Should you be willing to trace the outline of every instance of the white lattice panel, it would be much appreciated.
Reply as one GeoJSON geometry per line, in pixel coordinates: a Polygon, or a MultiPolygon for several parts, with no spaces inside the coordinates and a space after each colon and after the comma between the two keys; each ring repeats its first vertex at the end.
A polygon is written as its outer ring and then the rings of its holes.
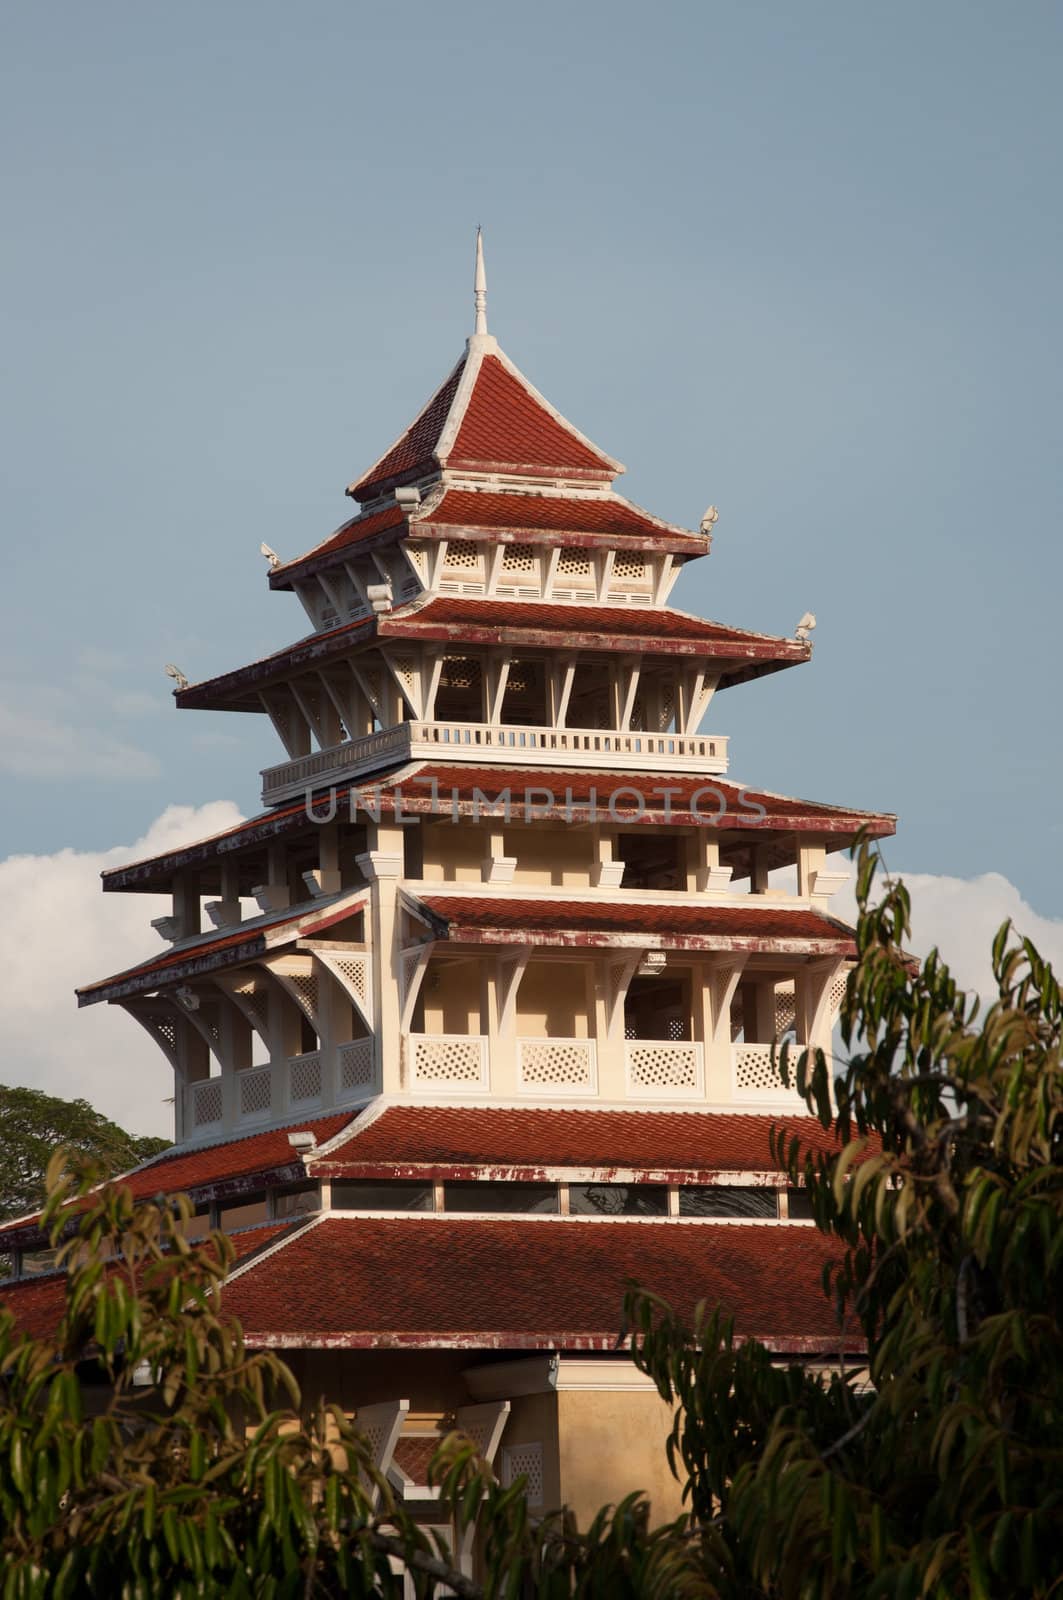
{"type": "Polygon", "coordinates": [[[371,958],[368,953],[341,954],[318,952],[318,959],[340,982],[368,1027],[372,1025],[372,977],[371,958]]]}
{"type": "Polygon", "coordinates": [[[482,557],[475,543],[470,540],[449,540],[444,565],[445,570],[459,570],[468,574],[482,574],[482,557]]]}
{"type": "Polygon", "coordinates": [[[322,1065],[320,1053],[315,1052],[289,1059],[289,1099],[293,1104],[303,1102],[320,1100],[322,1093],[322,1065]]]}
{"type": "Polygon", "coordinates": [[[236,1075],[239,1085],[239,1108],[241,1116],[254,1116],[268,1113],[271,1108],[272,1092],[270,1067],[242,1071],[236,1075]]]}
{"type": "Polygon", "coordinates": [[[446,687],[467,690],[479,686],[482,676],[482,667],[480,661],[474,658],[460,657],[446,657],[441,675],[442,682],[446,687]]]}
{"type": "Polygon", "coordinates": [[[848,979],[848,972],[844,972],[831,982],[829,999],[830,1007],[830,1015],[832,1022],[839,1013],[845,997],[848,979]]]}
{"type": "Polygon", "coordinates": [[[505,546],[502,564],[504,572],[518,572],[529,573],[535,569],[535,553],[533,547],[527,543],[516,543],[505,546]]]}
{"type": "Polygon", "coordinates": [[[338,1053],[339,1075],[339,1091],[341,1095],[352,1094],[364,1089],[373,1087],[375,1082],[374,1042],[372,1037],[365,1037],[341,1046],[338,1053]]]}
{"type": "Polygon", "coordinates": [[[171,1065],[176,1065],[177,1055],[177,1019],[158,1014],[141,1014],[137,1017],[166,1055],[171,1065]]]}
{"type": "Polygon", "coordinates": [[[416,664],[411,656],[393,656],[392,660],[396,676],[402,688],[408,699],[412,698],[416,677],[416,664]]]}
{"type": "Polygon", "coordinates": [[[539,1092],[547,1090],[558,1093],[594,1093],[596,1086],[595,1042],[588,1039],[565,1039],[527,1040],[519,1042],[520,1082],[523,1089],[539,1092]]]}
{"type": "MultiPolygon", "coordinates": [[[[777,1064],[772,1063],[772,1048],[769,1043],[733,1044],[733,1091],[736,1098],[771,1100],[794,1106],[803,1106],[804,1102],[793,1087],[789,1092],[783,1086],[777,1064]]],[[[790,1071],[792,1084],[801,1047],[796,1050],[790,1046],[790,1071]]]]}
{"type": "Polygon", "coordinates": [[[504,1448],[502,1478],[504,1487],[510,1487],[520,1476],[526,1479],[525,1494],[529,1507],[541,1507],[544,1502],[544,1476],[543,1449],[541,1443],[528,1443],[504,1448]]]}
{"type": "Polygon", "coordinates": [[[612,572],[614,577],[620,580],[644,580],[646,575],[646,566],[644,557],[636,553],[624,552],[615,554],[612,572]]]}
{"type": "Polygon", "coordinates": [[[486,1084],[486,1041],[480,1036],[456,1035],[410,1035],[413,1080],[416,1084],[428,1087],[443,1088],[469,1086],[482,1086],[486,1084]]]}
{"type": "Polygon", "coordinates": [[[238,996],[245,1009],[256,1021],[262,1030],[268,1025],[269,991],[262,986],[256,987],[252,980],[235,987],[233,993],[238,996]]]}
{"type": "Polygon", "coordinates": [[[318,1012],[318,981],[316,975],[309,973],[288,976],[288,983],[312,1024],[316,1024],[318,1012]]]}
{"type": "Polygon", "coordinates": [[[700,1043],[688,1041],[678,1042],[655,1040],[651,1041],[628,1041],[625,1046],[627,1062],[628,1090],[633,1095],[674,1097],[699,1095],[702,1091],[702,1056],[700,1043]]]}
{"type": "Polygon", "coordinates": [[[794,988],[791,983],[788,987],[779,986],[776,990],[774,1004],[775,1031],[778,1036],[782,1036],[793,1026],[796,1015],[796,996],[794,988]]]}
{"type": "Polygon", "coordinates": [[[220,1078],[197,1082],[192,1085],[192,1119],[195,1126],[200,1127],[218,1123],[222,1120],[222,1088],[220,1078]]]}
{"type": "Polygon", "coordinates": [[[589,554],[585,550],[575,549],[563,549],[560,554],[557,571],[566,577],[583,576],[590,577],[591,567],[589,554]]]}

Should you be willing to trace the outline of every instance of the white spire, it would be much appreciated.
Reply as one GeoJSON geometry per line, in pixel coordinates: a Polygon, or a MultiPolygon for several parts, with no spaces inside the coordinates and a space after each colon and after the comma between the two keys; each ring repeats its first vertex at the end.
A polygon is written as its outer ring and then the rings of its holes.
{"type": "Polygon", "coordinates": [[[487,298],[487,286],[482,243],[482,228],[478,226],[476,241],[476,260],[474,285],[475,335],[487,335],[488,331],[486,306],[487,298]]]}

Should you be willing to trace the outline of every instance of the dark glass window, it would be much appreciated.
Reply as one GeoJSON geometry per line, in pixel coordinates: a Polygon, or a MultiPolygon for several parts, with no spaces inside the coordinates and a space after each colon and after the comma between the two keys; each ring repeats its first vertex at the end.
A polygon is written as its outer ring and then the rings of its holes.
{"type": "Polygon", "coordinates": [[[617,1216],[664,1216],[668,1214],[668,1195],[666,1186],[654,1185],[633,1185],[609,1183],[569,1185],[569,1212],[578,1215],[617,1216]]]}
{"type": "Polygon", "coordinates": [[[447,1183],[444,1190],[444,1210],[454,1212],[545,1213],[556,1214],[559,1210],[559,1195],[556,1185],[520,1183],[499,1183],[470,1181],[447,1183]]]}
{"type": "Polygon", "coordinates": [[[353,1182],[334,1182],[331,1187],[331,1206],[339,1210],[428,1211],[433,1209],[433,1184],[407,1181],[353,1182]]]}
{"type": "Polygon", "coordinates": [[[274,1192],[274,1216],[279,1219],[302,1215],[314,1212],[320,1208],[319,1187],[317,1183],[311,1181],[287,1186],[274,1192]]]}
{"type": "Polygon", "coordinates": [[[688,1186],[679,1188],[679,1215],[691,1217],[774,1218],[778,1216],[777,1192],[773,1189],[749,1186],[688,1186]]]}
{"type": "Polygon", "coordinates": [[[791,1188],[787,1190],[788,1200],[788,1213],[791,1220],[813,1220],[813,1214],[811,1198],[807,1190],[803,1188],[791,1188]]]}

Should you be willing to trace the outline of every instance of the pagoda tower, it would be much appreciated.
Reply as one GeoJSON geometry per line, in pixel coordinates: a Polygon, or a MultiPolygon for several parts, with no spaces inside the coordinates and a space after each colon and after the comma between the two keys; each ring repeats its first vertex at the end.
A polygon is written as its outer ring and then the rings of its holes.
{"type": "MultiPolygon", "coordinates": [[[[636,1278],[682,1305],[718,1298],[782,1356],[822,1359],[839,1341],[817,1281],[825,1245],[768,1157],[768,1129],[781,1120],[816,1129],[771,1063],[776,1037],[827,1049],[856,945],[829,905],[844,878],[825,864],[862,829],[889,835],[895,819],[746,788],[733,779],[716,696],[811,659],[811,643],[703,620],[667,603],[684,564],[710,554],[713,511],[694,532],[653,517],[616,491],[622,466],[580,432],[530,384],[488,331],[482,249],[477,239],[474,331],[456,365],[407,429],[348,489],[355,514],[298,560],[270,557],[269,587],[295,595],[311,628],[275,654],[174,692],[178,708],[258,714],[277,736],[280,758],[262,771],[262,814],[215,837],[104,873],[105,891],[170,896],[171,912],[151,924],[167,948],[79,991],[79,1003],[121,1005],[152,1037],[174,1071],[176,1148],[129,1176],[137,1192],[189,1191],[202,1219],[232,1231],[240,1258],[225,1293],[253,1343],[284,1348],[309,1398],[321,1392],[357,1411],[397,1485],[432,1520],[423,1470],[443,1419],[458,1416],[506,1473],[527,1472],[531,1503],[590,1506],[646,1483],[664,1515],[674,1493],[663,1459],[664,1407],[614,1348],[625,1280],[636,1278]]],[[[44,1290],[34,1218],[0,1236],[19,1272],[8,1298],[44,1290]]]]}

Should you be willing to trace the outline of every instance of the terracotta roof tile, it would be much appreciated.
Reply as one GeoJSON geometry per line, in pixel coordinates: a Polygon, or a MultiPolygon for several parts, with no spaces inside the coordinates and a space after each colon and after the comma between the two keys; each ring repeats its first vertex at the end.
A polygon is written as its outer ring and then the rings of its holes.
{"type": "Polygon", "coordinates": [[[608,900],[544,899],[424,893],[417,900],[447,929],[447,936],[455,940],[510,933],[516,936],[547,935],[546,942],[566,942],[566,935],[588,935],[587,942],[613,935],[649,935],[655,943],[681,948],[695,941],[718,942],[720,948],[778,948],[784,941],[808,941],[817,948],[828,944],[840,954],[857,954],[851,928],[814,911],[706,904],[643,902],[618,903],[608,900]]]}
{"type": "MultiPolygon", "coordinates": [[[[288,1141],[288,1134],[298,1131],[313,1131],[320,1145],[333,1138],[359,1114],[355,1112],[343,1112],[317,1118],[291,1122],[281,1127],[206,1146],[177,1147],[124,1174],[116,1175],[107,1182],[128,1187],[136,1199],[150,1199],[160,1194],[192,1193],[196,1197],[206,1190],[218,1198],[225,1198],[225,1192],[247,1191],[247,1179],[272,1175],[274,1182],[295,1181],[304,1173],[301,1160],[288,1141]]],[[[10,1242],[27,1230],[35,1230],[36,1216],[14,1219],[0,1227],[0,1240],[10,1242]]]]}
{"type": "Polygon", "coordinates": [[[270,573],[271,585],[278,587],[291,576],[293,570],[311,561],[365,540],[379,533],[395,528],[403,528],[406,524],[406,514],[396,503],[377,512],[351,519],[323,541],[304,554],[277,567],[270,573]]]}
{"type": "Polygon", "coordinates": [[[769,1172],[775,1170],[768,1144],[773,1125],[800,1135],[804,1146],[815,1152],[832,1152],[837,1144],[814,1117],[698,1111],[678,1112],[455,1105],[390,1105],[370,1121],[352,1123],[345,1138],[311,1165],[314,1172],[356,1176],[360,1168],[402,1167],[553,1168],[648,1170],[680,1173],[734,1171],[769,1172]]]}
{"type": "Polygon", "coordinates": [[[440,503],[423,520],[428,523],[477,528],[505,529],[517,532],[527,529],[561,532],[610,534],[653,539],[669,533],[686,536],[696,548],[705,541],[685,530],[670,527],[619,496],[595,497],[567,497],[495,492],[476,492],[448,489],[440,503]]]}
{"type": "Polygon", "coordinates": [[[428,470],[433,464],[435,449],[454,400],[465,366],[464,356],[417,418],[380,460],[346,492],[363,502],[383,491],[389,484],[428,470]]]}
{"type": "Polygon", "coordinates": [[[459,1344],[464,1348],[613,1348],[619,1327],[624,1289],[631,1279],[658,1292],[689,1317],[697,1301],[720,1302],[735,1316],[739,1333],[767,1338],[778,1348],[837,1348],[838,1338],[832,1307],[822,1293],[819,1276],[829,1248],[816,1229],[799,1225],[592,1221],[585,1219],[454,1218],[427,1214],[400,1218],[329,1216],[293,1235],[284,1247],[242,1273],[224,1289],[224,1308],[239,1318],[251,1344],[432,1347],[459,1344]]]}
{"type": "MultiPolygon", "coordinates": [[[[57,1329],[65,1308],[66,1273],[60,1272],[27,1279],[0,1283],[0,1311],[7,1309],[13,1315],[17,1332],[35,1339],[50,1338],[57,1329]]],[[[243,1230],[231,1236],[237,1263],[281,1235],[292,1224],[281,1222],[243,1230]]]]}
{"type": "Polygon", "coordinates": [[[578,473],[611,480],[617,467],[609,457],[584,441],[554,416],[495,355],[485,355],[452,448],[445,454],[447,467],[471,469],[490,467],[547,474],[578,473]]]}

